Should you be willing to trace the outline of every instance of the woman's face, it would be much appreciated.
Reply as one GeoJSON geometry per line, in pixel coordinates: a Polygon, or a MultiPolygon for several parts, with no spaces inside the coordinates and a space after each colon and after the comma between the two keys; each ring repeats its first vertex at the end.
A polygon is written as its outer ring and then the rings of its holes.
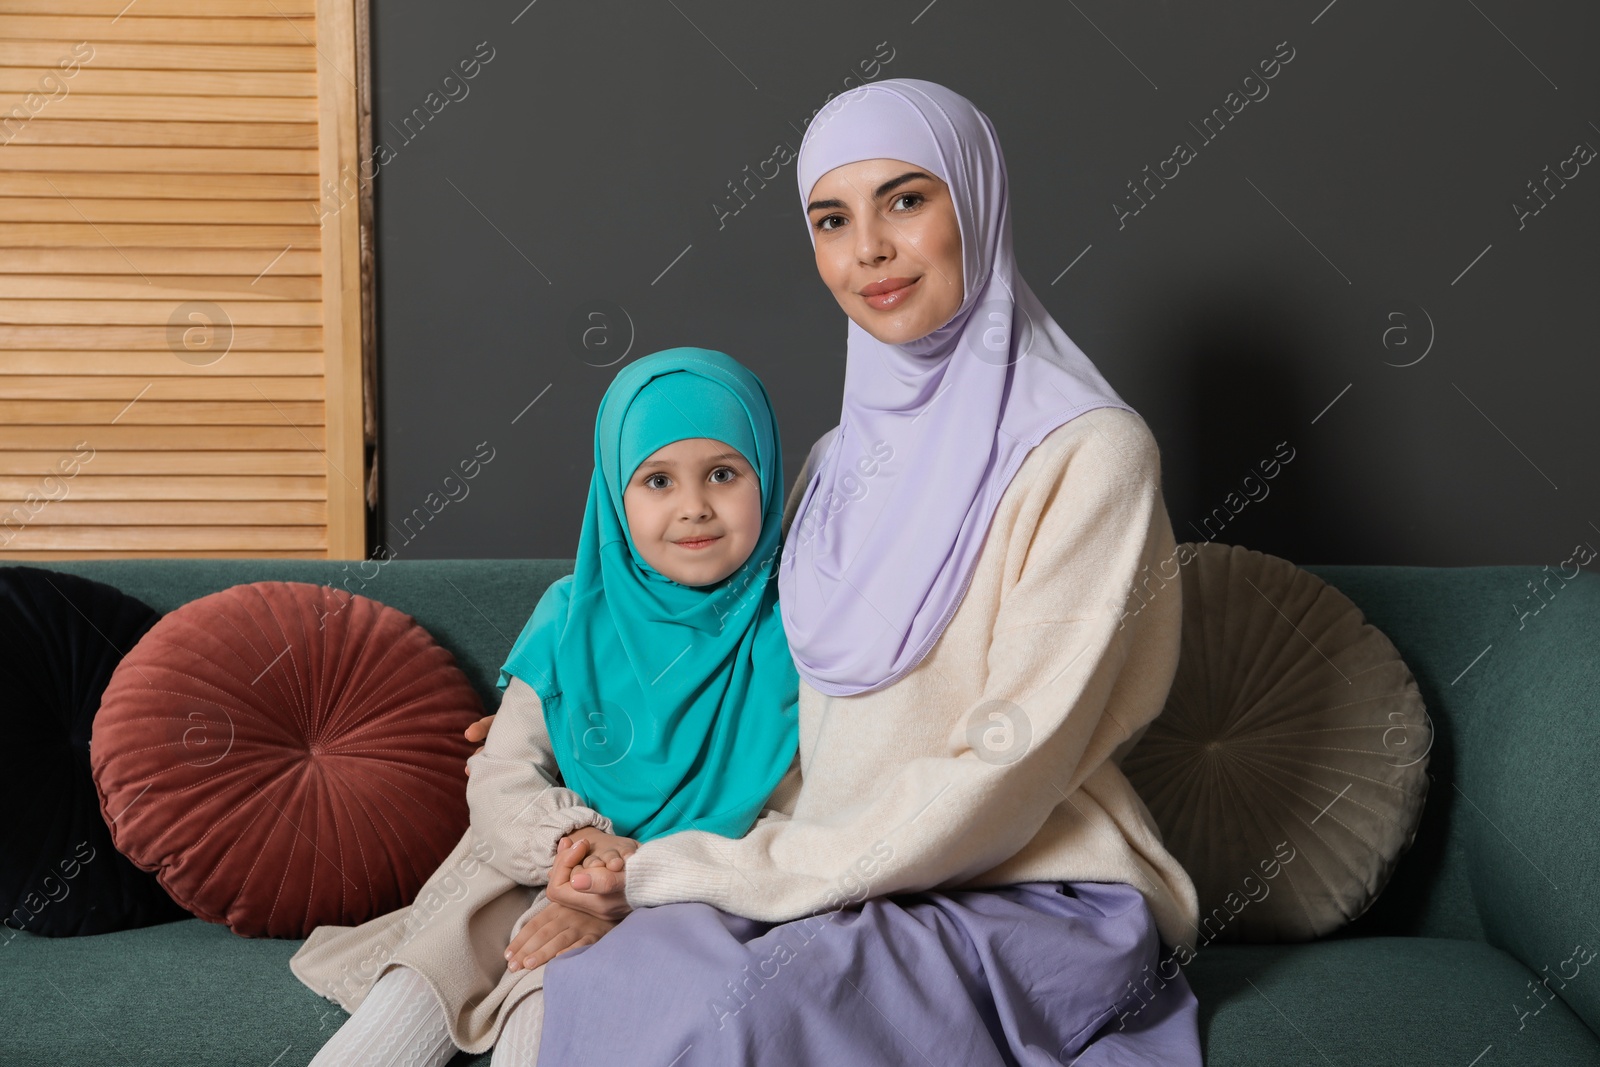
{"type": "Polygon", "coordinates": [[[755,550],[763,523],[759,482],[749,462],[731,446],[710,438],[692,438],[668,444],[645,459],[633,473],[623,495],[629,531],[639,554],[657,571],[679,584],[697,587],[713,584],[734,573],[755,550]]]}
{"type": "Polygon", "coordinates": [[[960,230],[948,184],[915,165],[892,159],[871,159],[840,166],[822,175],[809,194],[808,215],[815,242],[815,259],[820,276],[848,317],[880,342],[899,344],[921,338],[947,324],[959,308],[963,297],[963,274],[960,230]]]}

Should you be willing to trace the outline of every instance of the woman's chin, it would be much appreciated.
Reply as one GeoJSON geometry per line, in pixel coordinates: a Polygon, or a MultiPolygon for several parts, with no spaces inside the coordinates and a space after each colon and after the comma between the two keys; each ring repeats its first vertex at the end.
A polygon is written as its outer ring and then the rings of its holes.
{"type": "Polygon", "coordinates": [[[872,337],[884,344],[902,345],[925,337],[951,321],[959,307],[939,308],[932,316],[917,308],[908,308],[901,314],[891,315],[866,309],[848,313],[852,321],[872,337]]]}
{"type": "Polygon", "coordinates": [[[853,317],[853,321],[872,337],[884,344],[901,345],[924,337],[933,331],[920,322],[893,321],[882,318],[857,318],[853,317]]]}

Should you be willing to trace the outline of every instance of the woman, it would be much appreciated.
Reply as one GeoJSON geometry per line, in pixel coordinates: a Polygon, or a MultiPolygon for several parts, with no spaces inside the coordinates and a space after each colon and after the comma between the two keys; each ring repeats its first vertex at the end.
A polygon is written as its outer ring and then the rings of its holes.
{"type": "Polygon", "coordinates": [[[1136,581],[1176,547],[1160,491],[1160,454],[1150,431],[1052,320],[1015,268],[1004,163],[992,124],[966,99],[932,82],[892,79],[848,91],[811,122],[797,160],[800,189],[819,274],[851,321],[841,423],[812,448],[781,558],[779,604],[800,679],[800,794],[773,804],[741,840],[691,830],[642,844],[621,869],[574,870],[560,894],[611,918],[639,908],[596,944],[566,953],[548,967],[543,1062],[674,1063],[1200,1064],[1195,1001],[1170,952],[1192,953],[1195,890],[1118,766],[1120,758],[1161,710],[1178,660],[1181,606],[1176,584],[1126,612],[1136,581]]]}

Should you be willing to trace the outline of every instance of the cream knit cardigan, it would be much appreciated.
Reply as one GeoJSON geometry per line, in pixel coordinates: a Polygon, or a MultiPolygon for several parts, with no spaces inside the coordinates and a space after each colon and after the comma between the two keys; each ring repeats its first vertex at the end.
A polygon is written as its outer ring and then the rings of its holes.
{"type": "MultiPolygon", "coordinates": [[[[1120,769],[1120,759],[1161,711],[1178,662],[1182,615],[1179,583],[1150,588],[1151,567],[1173,555],[1176,544],[1161,492],[1159,446],[1141,417],[1124,409],[1100,407],[1057,427],[1032,449],[1003,493],[966,593],[935,647],[908,675],[882,690],[842,697],[826,696],[800,682],[798,793],[785,782],[751,830],[738,841],[690,830],[645,842],[625,865],[626,897],[634,907],[696,900],[751,919],[783,922],[872,896],[937,888],[989,887],[1031,881],[1123,882],[1144,895],[1165,944],[1192,950],[1198,910],[1193,881],[1162,843],[1158,827],[1120,769]]],[[[815,447],[789,501],[789,521],[819,449],[815,447]]]]}

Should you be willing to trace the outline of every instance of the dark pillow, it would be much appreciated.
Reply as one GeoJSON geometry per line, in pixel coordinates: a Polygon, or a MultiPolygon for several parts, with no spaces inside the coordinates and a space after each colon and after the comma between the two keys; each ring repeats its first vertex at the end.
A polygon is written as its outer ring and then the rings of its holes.
{"type": "Polygon", "coordinates": [[[1201,910],[1197,946],[1213,941],[1299,941],[1321,936],[1361,915],[1377,897],[1416,832],[1428,786],[1426,767],[1433,732],[1418,687],[1392,643],[1337,589],[1286,560],[1236,546],[1206,543],[1177,546],[1181,583],[1154,590],[1154,597],[1182,588],[1183,616],[1180,662],[1163,711],[1121,764],[1164,835],[1165,843],[1194,880],[1201,910]]]}
{"type": "Polygon", "coordinates": [[[90,728],[115,665],[159,617],[153,609],[109,586],[68,574],[30,567],[0,567],[0,716],[0,814],[0,923],[47,937],[98,934],[186,918],[153,877],[116,852],[90,774],[90,728]]]}
{"type": "Polygon", "coordinates": [[[246,936],[299,938],[321,924],[354,925],[407,904],[467,829],[465,761],[474,749],[461,732],[484,713],[481,701],[451,655],[408,615],[369,599],[323,585],[260,581],[230,588],[183,605],[162,618],[126,657],[108,686],[94,732],[93,771],[104,811],[126,811],[112,828],[118,847],[141,867],[153,870],[171,895],[196,915],[246,936]]]}

